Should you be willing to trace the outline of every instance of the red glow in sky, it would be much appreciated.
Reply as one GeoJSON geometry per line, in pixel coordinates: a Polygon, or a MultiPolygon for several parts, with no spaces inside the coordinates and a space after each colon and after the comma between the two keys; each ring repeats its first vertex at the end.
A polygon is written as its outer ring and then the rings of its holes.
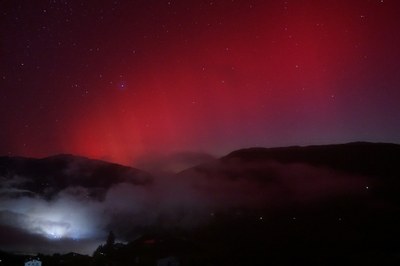
{"type": "Polygon", "coordinates": [[[2,22],[0,28],[2,43],[0,124],[4,125],[0,133],[0,154],[43,156],[59,153],[70,153],[107,159],[127,164],[146,154],[191,150],[221,154],[243,147],[317,144],[360,140],[391,142],[400,142],[400,72],[399,4],[395,1],[125,1],[28,4],[30,3],[2,3],[2,22]]]}

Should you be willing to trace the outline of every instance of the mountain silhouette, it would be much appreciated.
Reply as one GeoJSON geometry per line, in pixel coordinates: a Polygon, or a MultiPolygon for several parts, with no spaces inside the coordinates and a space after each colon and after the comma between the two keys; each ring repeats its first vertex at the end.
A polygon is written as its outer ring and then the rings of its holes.
{"type": "MultiPolygon", "coordinates": [[[[13,184],[13,188],[17,187],[21,193],[28,191],[39,194],[47,198],[51,198],[62,190],[72,186],[81,187],[89,189],[90,193],[90,197],[101,199],[106,191],[113,185],[120,183],[129,183],[133,185],[146,185],[151,183],[152,179],[151,175],[143,171],[133,168],[121,165],[98,160],[89,159],[84,157],[63,154],[40,159],[17,157],[0,157],[0,174],[3,184],[10,180],[17,178],[21,184],[13,184]]],[[[14,190],[15,193],[19,191],[14,190]]]]}
{"type": "MultiPolygon", "coordinates": [[[[124,239],[128,245],[117,244],[108,259],[118,261],[117,265],[143,263],[147,260],[154,262],[163,256],[176,256],[184,262],[201,262],[208,265],[272,265],[342,265],[343,261],[357,265],[386,265],[400,263],[397,241],[400,237],[400,144],[357,142],[354,143],[300,147],[264,148],[251,148],[234,151],[222,157],[169,176],[153,176],[141,170],[116,164],[70,155],[60,155],[39,159],[16,157],[0,157],[1,199],[10,200],[15,203],[0,212],[0,236],[9,239],[19,236],[14,246],[18,247],[21,243],[44,243],[27,222],[22,228],[17,226],[25,221],[34,222],[36,218],[14,210],[14,206],[20,206],[17,199],[38,196],[46,199],[40,202],[46,211],[47,204],[57,202],[54,198],[70,187],[83,187],[89,194],[90,202],[68,194],[63,203],[70,204],[71,197],[78,204],[88,204],[85,210],[90,214],[94,207],[99,211],[90,216],[97,221],[108,221],[97,225],[93,232],[114,230],[117,239],[124,239]],[[30,232],[32,242],[23,239],[30,232]],[[14,223],[7,222],[12,218],[14,223]]],[[[66,230],[73,229],[74,220],[60,222],[52,219],[51,215],[38,227],[56,225],[66,230]]],[[[94,259],[102,260],[104,255],[100,246],[94,259]]],[[[78,217],[86,222],[86,212],[78,217]]],[[[10,240],[4,240],[2,246],[10,245],[10,240]]]]}

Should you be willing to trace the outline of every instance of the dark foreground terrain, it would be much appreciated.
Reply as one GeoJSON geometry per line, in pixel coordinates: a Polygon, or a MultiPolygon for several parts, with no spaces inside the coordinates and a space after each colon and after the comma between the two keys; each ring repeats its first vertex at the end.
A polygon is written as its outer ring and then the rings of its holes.
{"type": "MultiPolygon", "coordinates": [[[[115,242],[111,233],[90,257],[72,253],[61,255],[38,255],[45,266],[52,265],[230,265],[400,265],[400,145],[390,144],[352,143],[340,145],[279,148],[271,149],[257,148],[236,151],[218,160],[186,170],[177,174],[176,178],[201,180],[195,184],[206,190],[216,189],[209,185],[217,183],[227,188],[208,194],[213,200],[224,200],[224,208],[214,208],[206,222],[193,227],[165,226],[161,223],[137,226],[133,224],[130,232],[123,233],[117,228],[112,228],[117,238],[127,240],[124,244],[115,242]],[[235,203],[235,192],[241,200],[235,203]],[[243,197],[242,191],[250,195],[243,197]],[[234,194],[229,196],[220,194],[234,194]]],[[[24,177],[31,175],[33,179],[48,166],[39,167],[30,161],[27,167],[19,157],[19,163],[13,163],[14,158],[2,157],[0,161],[0,172],[7,177],[11,172],[24,171],[24,177]]],[[[119,178],[126,180],[133,173],[134,185],[152,186],[152,178],[140,172],[113,166],[120,174],[119,178]]],[[[1,265],[22,265],[30,256],[0,253],[1,265]]],[[[110,185],[104,181],[99,185],[88,181],[86,186],[103,188],[110,185]]],[[[102,190],[97,189],[94,198],[102,198],[102,190]]],[[[51,176],[57,170],[53,166],[51,176]]],[[[5,246],[7,241],[3,239],[1,244],[5,246]]],[[[70,178],[64,175],[62,181],[70,178]]],[[[0,238],[6,234],[0,231],[0,238]]],[[[49,192],[45,197],[53,197],[49,192]]],[[[98,173],[92,166],[91,171],[98,173]]]]}

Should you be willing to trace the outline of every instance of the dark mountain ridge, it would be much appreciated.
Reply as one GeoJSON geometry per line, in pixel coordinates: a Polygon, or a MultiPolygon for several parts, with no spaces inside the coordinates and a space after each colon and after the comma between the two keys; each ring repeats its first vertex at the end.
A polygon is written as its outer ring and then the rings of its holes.
{"type": "Polygon", "coordinates": [[[395,177],[400,173],[398,165],[400,165],[400,145],[396,144],[386,143],[353,142],[345,144],[319,145],[307,146],[303,147],[299,146],[272,148],[251,148],[234,151],[221,158],[221,163],[232,161],[248,162],[275,161],[286,164],[291,163],[304,163],[321,166],[326,166],[340,170],[369,175],[379,175],[387,177],[395,177]]]}
{"type": "MultiPolygon", "coordinates": [[[[300,147],[268,148],[254,148],[238,150],[210,163],[199,165],[163,180],[161,191],[153,190],[144,196],[141,191],[116,194],[115,206],[127,202],[126,210],[131,210],[131,204],[138,206],[142,202],[145,207],[138,212],[126,212],[120,216],[113,212],[108,223],[102,228],[112,229],[118,238],[126,240],[128,245],[118,244],[108,252],[103,252],[104,246],[100,246],[92,258],[93,265],[155,265],[160,256],[177,256],[184,265],[342,265],[350,263],[357,265],[397,265],[400,261],[398,242],[400,238],[400,144],[357,142],[355,143],[300,147]],[[182,217],[206,221],[193,228],[180,227],[174,222],[179,222],[182,217]],[[152,205],[147,205],[157,195],[161,200],[152,205]],[[167,232],[167,236],[157,237],[158,232],[167,232]],[[139,197],[128,197],[135,192],[139,192],[139,197]],[[145,222],[140,221],[139,217],[146,217],[145,222]],[[139,234],[147,237],[137,238],[139,234]]],[[[119,183],[130,183],[137,186],[157,185],[158,179],[149,177],[146,173],[133,168],[70,155],[61,155],[40,159],[0,157],[0,174],[3,188],[12,176],[21,176],[20,184],[16,188],[29,190],[33,187],[36,193],[52,194],[38,187],[34,187],[34,183],[46,182],[59,191],[71,185],[87,187],[92,191],[101,191],[119,183]]]]}
{"type": "Polygon", "coordinates": [[[237,150],[210,163],[200,165],[184,170],[178,174],[182,176],[192,176],[200,174],[201,176],[235,179],[248,178],[268,182],[269,180],[279,178],[279,174],[276,168],[289,167],[300,165],[323,169],[329,169],[337,172],[388,180],[389,182],[396,181],[400,176],[400,145],[396,144],[384,143],[354,142],[353,143],[341,144],[307,146],[303,147],[299,146],[272,148],[252,148],[237,150]]]}
{"type": "Polygon", "coordinates": [[[82,187],[91,189],[92,197],[102,197],[104,192],[113,185],[119,183],[129,183],[135,185],[144,185],[152,183],[152,176],[145,172],[134,168],[99,160],[88,159],[88,158],[66,154],[61,154],[40,159],[19,157],[0,157],[0,175],[3,184],[16,176],[20,177],[21,183],[14,186],[22,190],[26,190],[43,195],[46,197],[51,197],[67,187],[82,187]]]}

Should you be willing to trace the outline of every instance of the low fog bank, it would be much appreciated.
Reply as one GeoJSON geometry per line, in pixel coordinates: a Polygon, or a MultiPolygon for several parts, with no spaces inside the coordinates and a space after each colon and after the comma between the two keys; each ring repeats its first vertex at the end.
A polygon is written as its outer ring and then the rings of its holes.
{"type": "Polygon", "coordinates": [[[140,234],[141,229],[149,227],[174,228],[193,228],[209,222],[213,214],[239,208],[273,210],[296,204],[304,205],[325,202],[350,195],[363,196],[371,181],[363,176],[351,175],[328,168],[296,163],[284,164],[273,161],[262,163],[252,163],[234,162],[221,164],[217,161],[212,161],[199,168],[193,168],[176,175],[166,171],[153,177],[153,182],[139,185],[121,181],[112,185],[107,189],[103,198],[94,198],[89,196],[96,187],[79,186],[75,184],[60,191],[54,197],[46,198],[41,194],[27,189],[25,185],[36,181],[23,176],[1,176],[0,200],[0,249],[47,253],[76,251],[80,253],[91,254],[98,244],[104,240],[109,230],[113,230],[121,241],[128,240],[140,234]]]}

